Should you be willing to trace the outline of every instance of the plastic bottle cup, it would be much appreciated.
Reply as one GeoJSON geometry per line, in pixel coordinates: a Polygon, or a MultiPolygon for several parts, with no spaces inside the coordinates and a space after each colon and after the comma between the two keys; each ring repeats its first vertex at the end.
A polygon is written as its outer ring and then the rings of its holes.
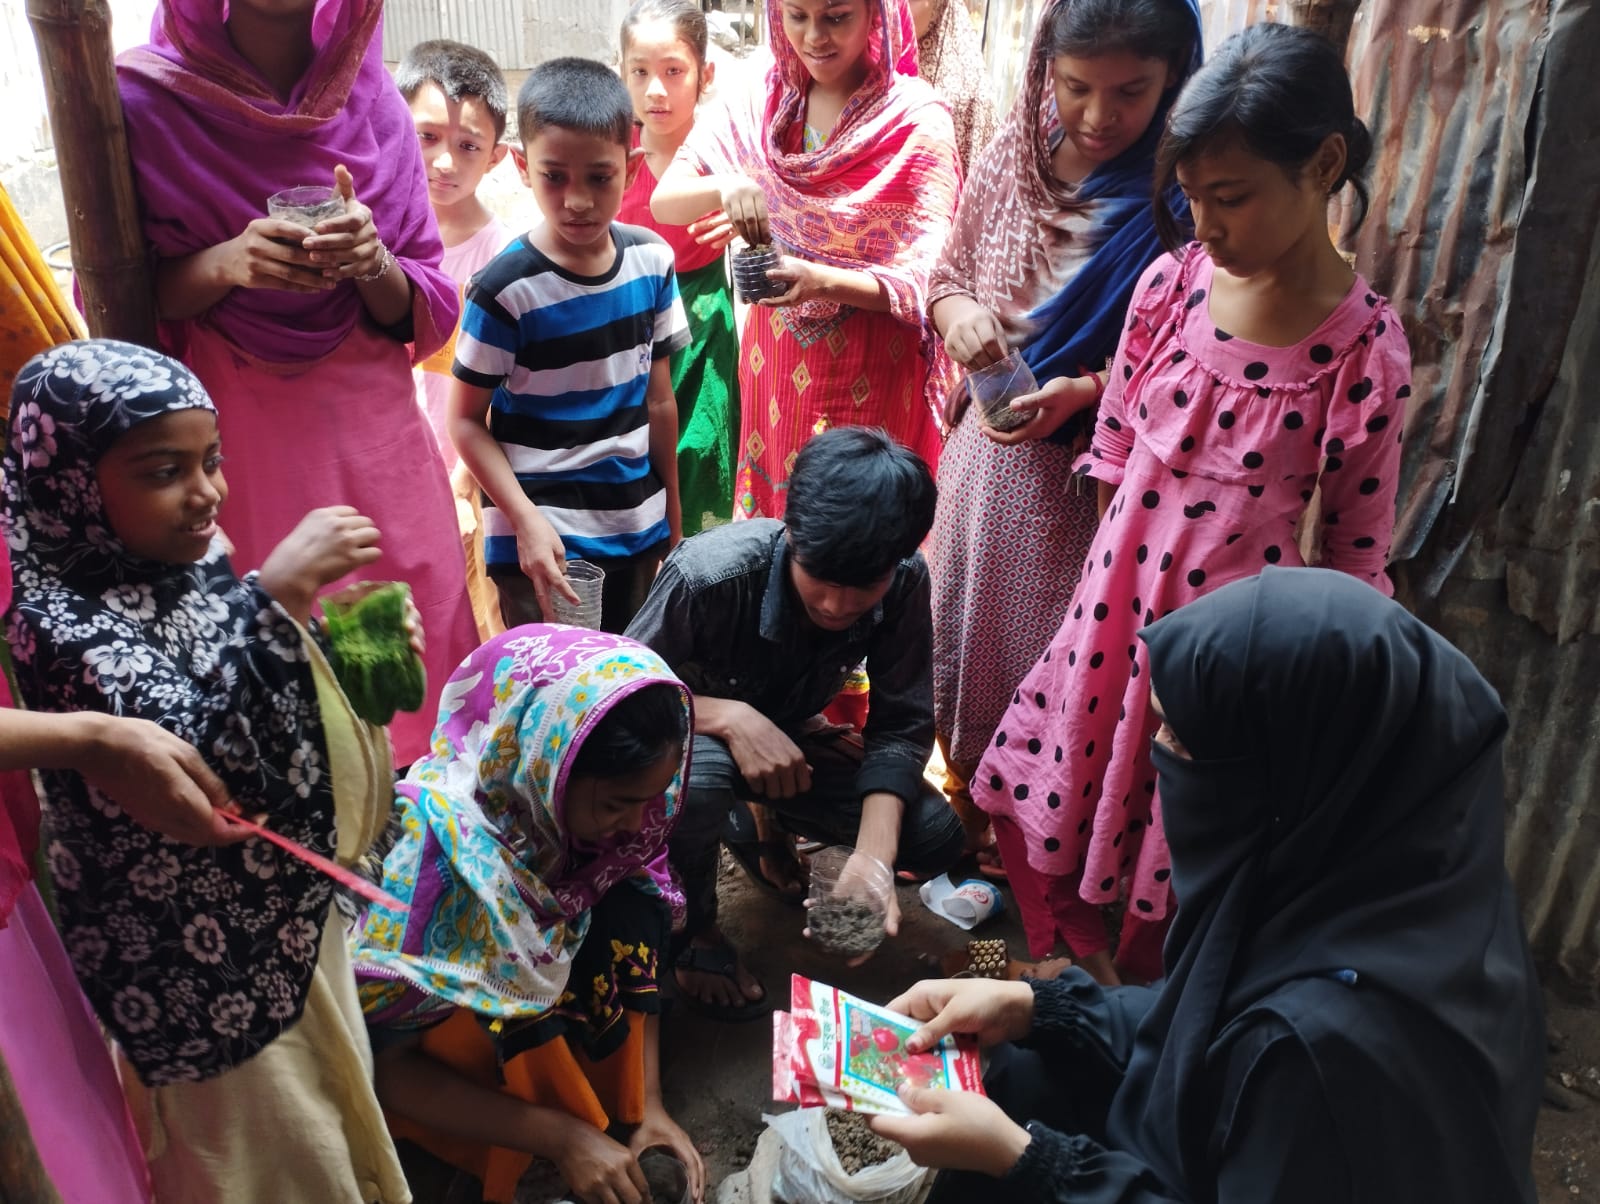
{"type": "Polygon", "coordinates": [[[570,560],[565,563],[566,580],[579,597],[579,602],[575,605],[557,591],[551,589],[551,622],[599,630],[602,614],[602,593],[605,574],[603,569],[585,560],[570,560]]]}
{"type": "Polygon", "coordinates": [[[832,846],[813,855],[810,860],[810,895],[812,903],[807,921],[813,939],[830,951],[848,957],[859,957],[876,949],[883,939],[889,903],[894,891],[894,877],[888,866],[847,846],[832,846]]]}
{"type": "Polygon", "coordinates": [[[782,252],[777,243],[761,246],[745,246],[732,257],[732,268],[735,284],[741,301],[750,304],[762,299],[782,295],[790,288],[788,282],[772,280],[766,276],[767,270],[781,266],[782,252]]]}
{"type": "Polygon", "coordinates": [[[646,1180],[650,1193],[646,1204],[688,1204],[690,1197],[688,1172],[685,1164],[669,1151],[659,1148],[652,1148],[643,1152],[637,1160],[646,1180]]]}
{"type": "Polygon", "coordinates": [[[318,223],[343,214],[346,210],[343,198],[335,188],[322,185],[301,185],[272,194],[267,201],[267,212],[269,217],[298,224],[313,230],[318,223]]]}
{"type": "Polygon", "coordinates": [[[966,379],[970,398],[978,408],[986,424],[1000,431],[1013,430],[1031,420],[1031,415],[1011,409],[1010,402],[1016,398],[1036,392],[1039,384],[1018,350],[1013,349],[1005,357],[986,367],[969,372],[966,379]]]}

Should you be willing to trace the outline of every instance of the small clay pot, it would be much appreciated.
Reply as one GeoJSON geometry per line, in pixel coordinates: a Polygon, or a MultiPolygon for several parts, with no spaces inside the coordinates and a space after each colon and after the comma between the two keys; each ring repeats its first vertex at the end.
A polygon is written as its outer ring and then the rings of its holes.
{"type": "Polygon", "coordinates": [[[779,249],[772,244],[744,247],[732,257],[732,266],[734,281],[741,301],[750,304],[762,299],[778,296],[788,291],[789,285],[785,282],[768,279],[767,270],[780,266],[782,257],[779,249]]]}

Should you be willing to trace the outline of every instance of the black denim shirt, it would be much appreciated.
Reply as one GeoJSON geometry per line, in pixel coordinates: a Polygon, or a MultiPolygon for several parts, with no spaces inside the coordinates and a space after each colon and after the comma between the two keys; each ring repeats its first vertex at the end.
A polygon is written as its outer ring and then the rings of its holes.
{"type": "Polygon", "coordinates": [[[783,523],[765,518],[714,528],[685,541],[666,559],[647,599],[625,633],[657,651],[695,694],[743,701],[793,735],[836,696],[854,667],[865,660],[870,683],[869,716],[863,735],[865,756],[856,784],[861,796],[880,791],[915,801],[933,745],[932,630],[929,571],[919,554],[899,563],[886,596],[873,611],[842,632],[826,632],[810,622],[790,583],[788,546],[783,523]]]}

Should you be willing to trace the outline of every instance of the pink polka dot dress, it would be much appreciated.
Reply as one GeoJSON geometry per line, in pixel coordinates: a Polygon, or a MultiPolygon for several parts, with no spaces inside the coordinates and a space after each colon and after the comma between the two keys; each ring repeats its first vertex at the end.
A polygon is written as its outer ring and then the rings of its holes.
{"type": "Polygon", "coordinates": [[[1053,920],[1027,911],[1045,897],[1104,905],[1127,893],[1127,922],[1163,922],[1169,910],[1169,861],[1148,747],[1157,724],[1149,713],[1147,658],[1138,630],[1196,598],[1272,564],[1302,564],[1295,528],[1320,482],[1324,531],[1320,561],[1391,594],[1385,566],[1393,532],[1401,431],[1410,384],[1410,351],[1396,315],[1362,278],[1315,332],[1290,348],[1253,345],[1214,326],[1207,303],[1214,264],[1197,245],[1180,261],[1169,254],[1152,264],[1136,289],[1091,446],[1075,471],[1119,486],[1085,561],[1081,582],[1055,639],[1015,693],[972,783],[973,799],[992,816],[1005,817],[1026,846],[1026,867],[1008,851],[1008,870],[1037,879],[1017,887],[1034,954],[1048,953],[1053,920]]]}

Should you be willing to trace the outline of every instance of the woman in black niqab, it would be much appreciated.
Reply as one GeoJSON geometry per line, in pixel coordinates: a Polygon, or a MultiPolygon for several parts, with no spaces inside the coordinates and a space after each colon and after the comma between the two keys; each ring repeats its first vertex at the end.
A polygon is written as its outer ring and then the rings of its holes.
{"type": "Polygon", "coordinates": [[[1349,576],[1321,569],[1271,569],[1187,605],[1146,629],[1153,694],[1181,751],[1158,739],[1154,752],[1178,909],[1165,949],[1166,979],[1153,990],[1097,987],[1076,971],[1035,988],[1025,1090],[1013,1063],[1000,1103],[1031,1139],[1005,1180],[1028,1199],[1100,1204],[1177,1200],[1206,1204],[1534,1204],[1530,1154],[1542,1080],[1543,1020],[1537,982],[1503,862],[1502,744],[1507,718],[1496,694],[1464,655],[1402,608],[1349,576]]]}

